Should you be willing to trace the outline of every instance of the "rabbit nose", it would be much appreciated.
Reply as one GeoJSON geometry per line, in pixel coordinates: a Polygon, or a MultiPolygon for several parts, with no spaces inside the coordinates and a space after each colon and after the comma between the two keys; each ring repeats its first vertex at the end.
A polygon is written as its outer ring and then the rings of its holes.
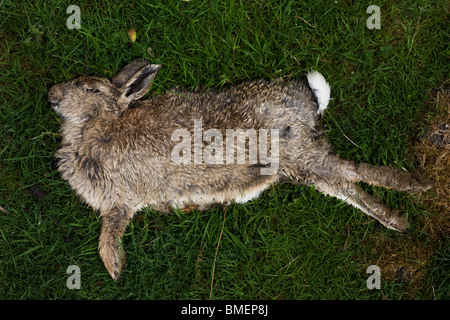
{"type": "Polygon", "coordinates": [[[63,95],[60,85],[56,85],[52,87],[51,87],[48,94],[48,103],[49,101],[52,105],[55,104],[59,103],[62,99],[63,95]]]}

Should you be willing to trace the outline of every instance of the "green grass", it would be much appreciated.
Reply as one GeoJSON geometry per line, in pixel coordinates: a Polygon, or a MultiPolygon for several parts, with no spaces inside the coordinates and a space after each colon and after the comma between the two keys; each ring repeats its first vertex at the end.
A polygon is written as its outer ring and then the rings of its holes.
{"type": "Polygon", "coordinates": [[[347,159],[414,169],[414,163],[406,160],[409,142],[425,130],[423,116],[430,91],[448,79],[448,4],[444,1],[378,1],[381,11],[381,30],[366,29],[367,8],[372,2],[336,1],[150,1],[146,4],[132,1],[106,1],[101,4],[90,1],[76,1],[81,10],[81,30],[69,30],[66,26],[68,1],[36,1],[32,4],[3,0],[0,5],[0,205],[6,212],[0,210],[0,299],[209,299],[251,299],[449,299],[448,248],[444,242],[418,262],[414,248],[400,245],[405,239],[425,244],[429,242],[422,217],[433,214],[411,197],[401,193],[368,187],[392,207],[402,209],[413,225],[404,235],[386,229],[359,211],[306,187],[285,184],[273,187],[260,198],[246,205],[233,205],[227,208],[225,217],[222,209],[165,215],[146,209],[137,215],[124,236],[128,265],[118,282],[111,281],[96,251],[100,225],[99,215],[83,204],[60,177],[51,162],[59,144],[59,120],[46,101],[47,92],[52,85],[85,73],[111,77],[128,62],[142,56],[163,66],[147,98],[179,85],[192,89],[199,85],[216,87],[249,79],[283,77],[292,79],[313,68],[323,73],[332,86],[332,100],[323,122],[327,136],[340,156],[347,159]],[[420,286],[412,288],[409,282],[382,274],[382,289],[367,290],[367,266],[382,262],[385,257],[379,252],[384,240],[399,245],[396,254],[427,274],[420,286]],[[69,290],[66,286],[68,265],[79,265],[81,272],[81,290],[69,290]],[[130,44],[126,32],[132,25],[137,31],[137,41],[130,44]]]}

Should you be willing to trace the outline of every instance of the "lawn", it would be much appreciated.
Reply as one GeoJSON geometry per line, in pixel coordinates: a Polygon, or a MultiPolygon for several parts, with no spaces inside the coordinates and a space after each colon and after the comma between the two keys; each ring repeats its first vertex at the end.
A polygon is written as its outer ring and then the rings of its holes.
{"type": "Polygon", "coordinates": [[[420,147],[437,120],[448,121],[449,6],[447,1],[314,1],[234,1],[174,1],[50,1],[38,0],[33,2],[2,0],[0,9],[0,299],[388,299],[449,299],[450,285],[449,213],[448,196],[448,169],[427,170],[428,162],[424,162],[426,148],[420,147]],[[247,204],[190,212],[175,211],[168,215],[145,209],[138,213],[123,237],[128,264],[117,282],[110,278],[97,252],[100,221],[98,214],[82,202],[62,179],[56,170],[53,156],[60,144],[59,119],[47,102],[48,88],[84,73],[111,78],[125,65],[138,57],[163,65],[146,99],[177,86],[210,88],[260,78],[295,78],[312,69],[320,71],[332,86],[332,100],[322,122],[327,137],[338,154],[345,159],[408,170],[423,169],[439,182],[436,188],[423,195],[412,195],[364,185],[362,186],[408,217],[412,227],[402,234],[387,229],[360,211],[307,187],[287,183],[269,188],[262,197],[247,204]],[[373,3],[380,7],[381,29],[368,29],[366,22],[372,14],[365,11],[373,3]],[[381,289],[368,289],[366,268],[380,266],[381,289]],[[79,266],[81,289],[69,289],[67,268],[72,265],[79,266]],[[68,29],[67,22],[73,13],[66,10],[75,3],[80,9],[81,29],[68,29]],[[135,42],[130,41],[127,33],[133,27],[137,32],[135,42]]]}

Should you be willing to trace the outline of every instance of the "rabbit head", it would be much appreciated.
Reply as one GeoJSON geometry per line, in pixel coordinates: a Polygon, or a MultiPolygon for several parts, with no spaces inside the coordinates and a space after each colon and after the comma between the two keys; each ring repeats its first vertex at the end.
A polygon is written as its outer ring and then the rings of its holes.
{"type": "Polygon", "coordinates": [[[150,64],[146,59],[138,59],[133,62],[122,69],[111,82],[108,79],[91,76],[82,76],[70,81],[54,85],[50,90],[48,96],[48,100],[51,104],[52,108],[66,121],[76,124],[82,124],[102,113],[110,113],[118,115],[132,102],[139,99],[147,93],[161,65],[150,64]]]}

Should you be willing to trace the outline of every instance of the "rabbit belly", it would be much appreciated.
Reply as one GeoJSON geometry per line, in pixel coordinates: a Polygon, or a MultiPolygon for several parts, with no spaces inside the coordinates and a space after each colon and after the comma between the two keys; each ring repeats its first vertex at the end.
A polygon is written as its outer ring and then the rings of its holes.
{"type": "Polygon", "coordinates": [[[259,187],[252,190],[246,191],[234,199],[236,203],[243,204],[251,200],[255,199],[259,197],[263,191],[269,187],[269,184],[265,184],[265,185],[259,187]]]}
{"type": "Polygon", "coordinates": [[[268,188],[271,184],[264,184],[262,185],[258,185],[251,189],[242,191],[238,190],[232,190],[224,193],[196,194],[192,195],[187,198],[183,198],[174,200],[169,204],[173,208],[185,208],[193,205],[201,210],[205,210],[212,207],[216,205],[226,205],[230,204],[234,201],[235,203],[242,204],[259,197],[264,190],[268,188]]]}
{"type": "Polygon", "coordinates": [[[205,210],[218,205],[228,205],[234,202],[239,204],[243,204],[254,199],[259,197],[265,189],[267,189],[273,183],[277,182],[278,178],[277,174],[272,176],[268,176],[257,183],[254,183],[248,187],[238,186],[222,189],[224,190],[206,190],[203,192],[196,190],[191,191],[184,189],[182,193],[165,190],[167,197],[162,196],[148,201],[140,201],[136,208],[138,210],[146,207],[150,207],[157,211],[169,212],[172,209],[181,209],[193,206],[200,210],[205,210]]]}

